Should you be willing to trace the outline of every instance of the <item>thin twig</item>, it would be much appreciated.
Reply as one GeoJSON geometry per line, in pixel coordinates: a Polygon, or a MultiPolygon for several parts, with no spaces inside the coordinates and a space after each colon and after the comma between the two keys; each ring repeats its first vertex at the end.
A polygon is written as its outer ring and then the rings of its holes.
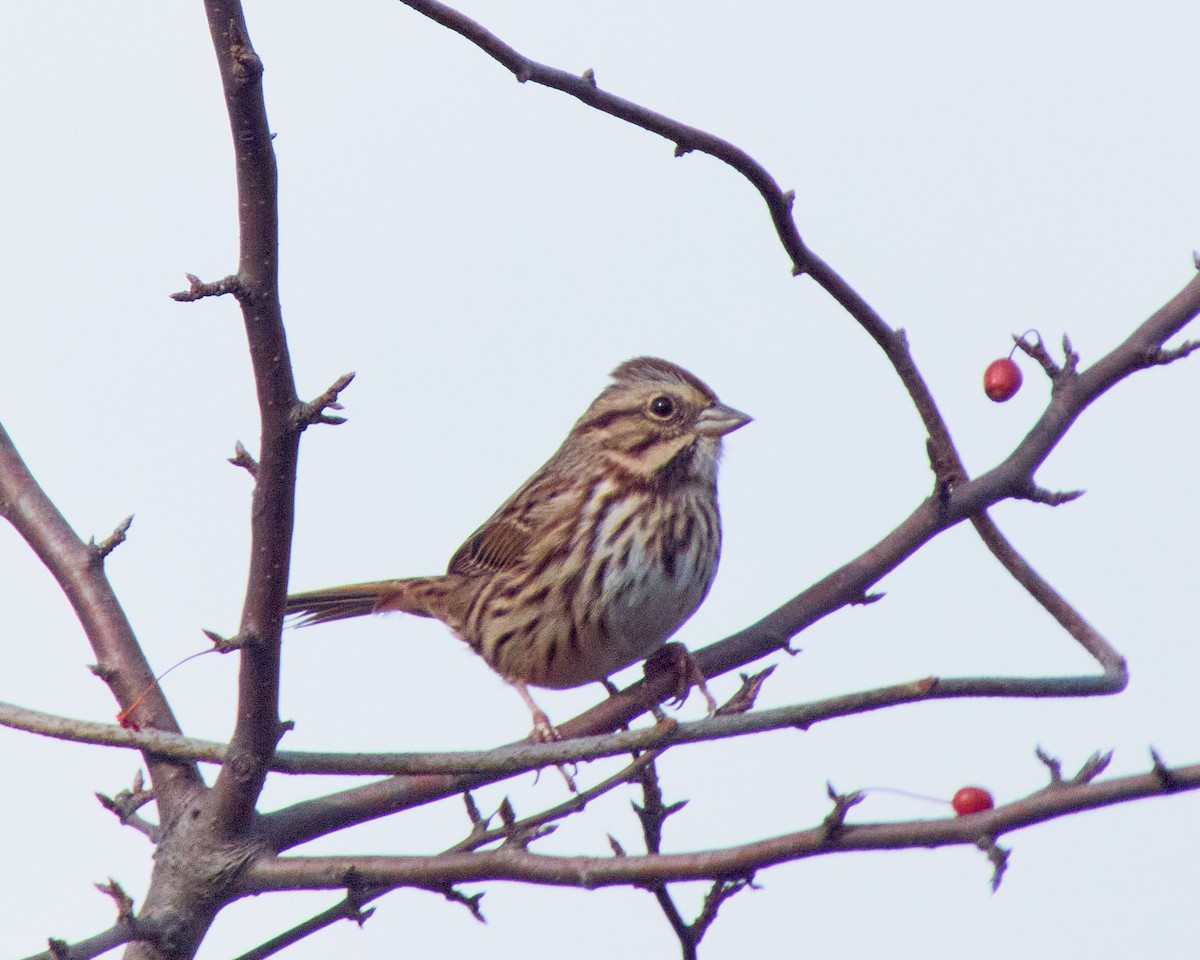
{"type": "Polygon", "coordinates": [[[593,800],[619,786],[635,779],[643,768],[650,764],[661,754],[661,750],[652,750],[643,754],[621,770],[590,788],[573,795],[561,804],[524,819],[505,824],[501,827],[491,830],[474,828],[480,821],[473,821],[472,834],[448,849],[446,853],[476,850],[483,846],[555,821],[582,810],[593,800]]]}
{"type": "Polygon", "coordinates": [[[1065,783],[1052,790],[1041,789],[1025,798],[967,817],[887,823],[847,824],[844,817],[854,795],[836,799],[834,812],[821,825],[802,831],[720,849],[686,853],[596,857],[544,855],[513,845],[494,850],[424,856],[263,857],[248,864],[238,878],[241,893],[296,889],[326,889],[343,885],[348,872],[363,883],[424,887],[490,880],[506,880],[589,889],[618,885],[652,886],[661,883],[687,880],[743,878],[766,866],[844,851],[915,849],[978,844],[982,835],[993,841],[1011,831],[1086,810],[1184,790],[1200,789],[1200,766],[1174,767],[1163,777],[1164,764],[1144,774],[1087,783],[1065,783]]]}
{"type": "Polygon", "coordinates": [[[71,943],[54,938],[49,939],[50,946],[48,950],[23,958],[23,960],[91,960],[125,944],[153,942],[160,936],[165,925],[157,921],[139,919],[129,923],[119,923],[107,930],[88,938],[71,943]]]}
{"type": "Polygon", "coordinates": [[[348,893],[343,899],[333,906],[252,949],[238,956],[235,960],[262,960],[273,955],[305,938],[342,920],[354,921],[360,927],[374,914],[374,908],[364,910],[363,906],[375,896],[364,897],[354,893],[348,893]]]}

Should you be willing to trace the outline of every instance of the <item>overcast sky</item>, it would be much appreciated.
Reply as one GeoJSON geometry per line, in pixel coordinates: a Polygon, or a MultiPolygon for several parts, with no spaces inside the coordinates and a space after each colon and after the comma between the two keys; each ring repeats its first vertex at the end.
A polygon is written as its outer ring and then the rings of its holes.
{"type": "MultiPolygon", "coordinates": [[[[301,395],[313,396],[350,369],[346,425],[304,436],[292,583],[299,589],[441,571],[459,543],[550,454],[620,360],[651,353],[685,365],[756,422],[728,439],[721,481],[726,550],[711,598],[678,635],[696,649],[748,624],[883,537],[927,495],[931,485],[919,418],[877,346],[810,281],[793,278],[760,198],[731,170],[532,84],[523,86],[471,45],[397,3],[250,2],[247,8],[280,165],[283,306],[301,395]]],[[[473,0],[462,8],[530,57],[576,72],[593,67],[601,87],[737,142],[794,190],[800,233],[908,339],[973,474],[1003,460],[1046,406],[1046,379],[1025,361],[1026,388],[1006,406],[983,397],[981,372],[1029,327],[1056,344],[1065,331],[1089,365],[1186,284],[1200,239],[1199,7],[1193,2],[1107,3],[564,3],[473,0]]],[[[236,632],[247,565],[249,476],[225,463],[236,440],[257,446],[257,417],[239,313],[231,300],[173,304],[187,271],[214,280],[236,269],[236,212],[227,122],[201,3],[13,4],[0,71],[0,284],[4,285],[0,416],[33,471],[81,535],[103,537],[130,512],[137,519],[107,569],[156,670],[207,646],[200,629],[236,632]]],[[[1094,700],[933,702],[767,736],[678,749],[660,764],[666,799],[692,801],[666,828],[669,850],[701,849],[809,827],[826,815],[825,780],[844,790],[881,784],[945,797],[973,782],[1010,801],[1043,785],[1038,743],[1074,769],[1094,750],[1115,749],[1114,775],[1145,771],[1151,743],[1171,762],[1197,762],[1199,631],[1196,624],[1200,371],[1197,359],[1135,375],[1088,410],[1038,475],[1044,486],[1089,491],[1061,509],[1005,503],[993,515],[1026,556],[1131,662],[1132,685],[1121,696],[1094,700]]],[[[1000,892],[989,892],[990,864],[974,849],[826,857],[769,870],[722,911],[701,956],[1113,957],[1181,955],[1194,948],[1200,797],[1187,795],[1084,814],[1006,836],[1014,856],[1000,892]]],[[[805,632],[765,689],[762,705],[783,705],[928,676],[1092,673],[1092,661],[1010,581],[966,526],[943,536],[882,582],[885,602],[840,612],[805,632]]],[[[437,623],[393,616],[286,635],[282,715],[297,722],[286,748],[364,750],[482,749],[525,736],[529,717],[518,697],[437,623]]],[[[113,876],[141,903],[150,869],[149,845],[94,801],[130,785],[140,757],[0,730],[5,771],[0,954],[16,957],[108,927],[113,907],[91,884],[113,876]]],[[[362,931],[346,923],[290,949],[287,960],[370,956],[673,957],[678,946],[648,893],[541,890],[488,883],[485,927],[431,893],[391,893],[362,931]]],[[[0,700],[105,722],[116,710],[71,610],[34,556],[7,526],[0,531],[6,661],[0,700]]],[[[468,832],[460,801],[334,835],[299,852],[436,853],[468,832]]],[[[208,656],[174,673],[164,685],[186,733],[217,740],[233,729],[235,660],[208,656]]],[[[325,894],[263,896],[223,912],[199,956],[226,960],[336,901],[325,894]]],[[[642,849],[630,791],[613,793],[538,849],[606,855],[610,832],[632,852],[642,849]]],[[[524,815],[563,800],[560,778],[526,776],[478,796],[488,811],[507,793],[524,815]]],[[[941,809],[877,793],[853,812],[862,821],[943,816],[941,809]]],[[[351,781],[277,777],[263,795],[267,810],[351,781]]],[[[599,687],[539,695],[551,717],[565,720],[603,695],[599,687]]],[[[614,768],[597,763],[580,774],[590,784],[614,768]]],[[[693,910],[704,888],[680,888],[693,910]]]]}

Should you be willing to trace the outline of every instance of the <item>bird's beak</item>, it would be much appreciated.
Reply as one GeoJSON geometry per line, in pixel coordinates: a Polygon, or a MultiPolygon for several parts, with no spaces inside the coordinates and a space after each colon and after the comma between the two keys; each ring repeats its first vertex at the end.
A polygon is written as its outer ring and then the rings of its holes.
{"type": "Polygon", "coordinates": [[[695,431],[702,436],[721,437],[751,422],[751,417],[737,410],[720,403],[715,403],[701,412],[695,424],[695,431]]]}

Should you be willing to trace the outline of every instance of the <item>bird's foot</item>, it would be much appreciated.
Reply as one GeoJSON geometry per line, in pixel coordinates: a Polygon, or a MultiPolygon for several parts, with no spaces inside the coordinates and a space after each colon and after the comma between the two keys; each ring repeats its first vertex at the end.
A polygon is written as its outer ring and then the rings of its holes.
{"type": "Polygon", "coordinates": [[[528,738],[535,743],[547,743],[559,741],[563,738],[557,729],[550,721],[547,715],[539,708],[532,706],[531,711],[533,723],[533,729],[528,738]]]}
{"type": "Polygon", "coordinates": [[[520,695],[530,711],[533,722],[533,729],[529,737],[530,741],[536,743],[554,742],[561,739],[559,732],[550,721],[546,713],[539,707],[530,694],[526,684],[522,681],[509,678],[510,683],[520,695]]]}
{"type": "Polygon", "coordinates": [[[652,681],[665,674],[674,680],[674,697],[671,701],[672,707],[678,707],[686,700],[690,687],[695,686],[704,697],[707,703],[707,714],[710,718],[716,712],[717,704],[707,687],[704,676],[695,661],[685,647],[676,641],[664,645],[648,657],[644,664],[644,674],[648,681],[652,681]]]}

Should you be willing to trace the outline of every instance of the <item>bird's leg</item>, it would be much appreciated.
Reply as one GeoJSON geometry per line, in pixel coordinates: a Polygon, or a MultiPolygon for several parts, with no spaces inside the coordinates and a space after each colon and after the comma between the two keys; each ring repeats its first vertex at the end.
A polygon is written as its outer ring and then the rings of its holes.
{"type": "Polygon", "coordinates": [[[695,661],[682,643],[672,642],[664,645],[648,657],[644,664],[644,674],[648,680],[653,680],[665,673],[671,676],[675,681],[674,697],[670,705],[678,707],[685,701],[690,687],[695,686],[704,697],[707,703],[707,713],[709,717],[715,715],[717,704],[707,687],[704,676],[695,661]]]}
{"type": "Polygon", "coordinates": [[[547,715],[536,703],[532,698],[525,683],[511,678],[510,683],[518,692],[531,712],[533,723],[533,729],[531,737],[535,742],[553,742],[561,739],[559,732],[551,723],[547,715]]]}
{"type": "MultiPolygon", "coordinates": [[[[521,696],[531,713],[534,727],[529,738],[536,743],[547,743],[561,740],[559,732],[551,723],[549,719],[532,698],[525,683],[514,679],[508,680],[521,696]]],[[[563,778],[569,791],[576,795],[579,791],[574,779],[574,764],[570,770],[562,763],[556,763],[556,767],[563,778]]]]}

